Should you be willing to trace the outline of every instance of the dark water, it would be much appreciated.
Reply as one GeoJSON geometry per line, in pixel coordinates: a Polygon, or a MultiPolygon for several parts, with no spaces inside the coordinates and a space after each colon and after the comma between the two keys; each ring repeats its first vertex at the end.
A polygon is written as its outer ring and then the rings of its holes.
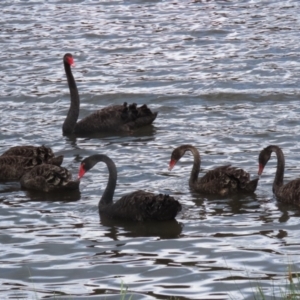
{"type": "Polygon", "coordinates": [[[285,288],[288,265],[292,263],[294,272],[299,272],[300,217],[298,208],[279,204],[272,196],[272,183],[275,171],[275,158],[270,161],[253,196],[208,199],[189,191],[188,180],[192,159],[188,154],[170,173],[167,169],[172,149],[180,144],[191,143],[201,151],[203,171],[228,163],[244,168],[255,177],[258,169],[257,157],[260,150],[271,143],[282,147],[286,156],[286,180],[296,178],[300,172],[299,162],[300,158],[299,92],[300,64],[299,19],[300,1],[251,0],[237,1],[52,1],[46,3],[35,1],[1,1],[0,38],[1,47],[0,56],[0,122],[1,152],[14,145],[33,144],[46,144],[65,157],[64,165],[76,175],[81,159],[93,153],[107,153],[117,164],[119,176],[115,198],[137,189],[169,193],[181,201],[183,208],[176,221],[164,223],[127,224],[98,219],[97,204],[107,181],[107,170],[102,164],[97,165],[81,182],[81,194],[48,196],[20,191],[18,183],[0,184],[0,268],[0,299],[120,299],[121,282],[128,287],[127,297],[133,294],[133,299],[252,299],[257,286],[261,286],[268,298],[285,288]],[[69,95],[61,58],[67,51],[74,55],[76,66],[73,70],[81,96],[81,118],[97,108],[126,101],[148,104],[160,113],[152,128],[139,131],[132,135],[95,138],[68,138],[62,136],[61,127],[69,105],[69,95]]]}

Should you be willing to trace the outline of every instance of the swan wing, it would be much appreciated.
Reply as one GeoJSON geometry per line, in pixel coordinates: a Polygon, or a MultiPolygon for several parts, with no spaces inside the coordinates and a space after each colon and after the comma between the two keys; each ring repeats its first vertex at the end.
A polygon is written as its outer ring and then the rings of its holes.
{"type": "Polygon", "coordinates": [[[75,129],[75,133],[83,134],[92,133],[97,133],[113,131],[114,132],[124,132],[133,130],[146,125],[150,125],[155,119],[158,113],[154,113],[146,106],[148,105],[143,105],[139,107],[135,104],[127,105],[127,102],[122,105],[109,106],[95,112],[81,120],[77,123],[75,129]]]}
{"type": "Polygon", "coordinates": [[[54,190],[65,189],[74,189],[79,188],[79,182],[74,181],[74,185],[70,184],[70,182],[73,182],[71,173],[65,168],[54,165],[47,164],[43,164],[34,168],[29,172],[26,173],[21,179],[21,185],[23,188],[44,191],[46,192],[54,190]]]}
{"type": "Polygon", "coordinates": [[[292,204],[300,206],[300,179],[295,179],[278,188],[273,188],[273,192],[274,192],[278,200],[285,203],[292,204]]]}
{"type": "Polygon", "coordinates": [[[217,194],[225,196],[231,193],[244,192],[254,192],[257,186],[258,178],[250,182],[250,175],[242,169],[234,167],[230,165],[225,165],[227,166],[222,166],[209,171],[197,182],[196,189],[204,193],[213,194],[217,194]]]}
{"type": "MultiPolygon", "coordinates": [[[[160,194],[155,194],[147,192],[141,191],[137,191],[130,194],[124,196],[113,204],[108,206],[102,210],[103,211],[112,218],[124,219],[136,221],[157,220],[171,220],[175,218],[177,214],[181,209],[180,203],[172,197],[168,195],[160,194]]],[[[101,207],[99,212],[101,213],[101,207]]]]}

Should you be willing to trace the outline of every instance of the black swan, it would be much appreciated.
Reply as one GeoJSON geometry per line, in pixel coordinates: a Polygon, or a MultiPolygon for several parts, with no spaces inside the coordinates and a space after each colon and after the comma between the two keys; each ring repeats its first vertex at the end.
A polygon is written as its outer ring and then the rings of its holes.
{"type": "Polygon", "coordinates": [[[278,200],[285,203],[292,204],[300,205],[300,179],[296,179],[289,182],[284,185],[283,183],[285,163],[284,155],[282,151],[278,146],[274,145],[270,145],[262,150],[259,155],[259,168],[258,175],[261,175],[263,171],[265,166],[269,160],[271,156],[272,152],[275,152],[277,159],[277,168],[276,173],[273,184],[273,192],[278,200]]]}
{"type": "Polygon", "coordinates": [[[88,157],[83,160],[80,166],[78,177],[79,179],[96,164],[99,162],[103,162],[106,164],[109,171],[109,177],[107,186],[98,204],[99,214],[112,219],[136,221],[158,220],[160,221],[167,220],[171,220],[175,218],[177,214],[181,209],[181,204],[176,200],[168,195],[160,194],[156,195],[152,193],[139,190],[124,196],[119,200],[113,204],[113,197],[117,180],[117,170],[115,164],[107,155],[97,154],[88,157]]]}
{"type": "Polygon", "coordinates": [[[32,190],[46,192],[60,191],[75,190],[79,190],[79,180],[73,181],[72,179],[72,175],[66,168],[54,165],[47,164],[43,164],[37,166],[33,168],[28,172],[23,175],[20,181],[21,187],[22,187],[28,190],[32,190]]]}
{"type": "Polygon", "coordinates": [[[9,148],[8,150],[4,152],[1,156],[20,156],[30,158],[37,158],[37,159],[42,161],[42,162],[59,166],[61,165],[63,160],[63,156],[57,156],[56,158],[51,148],[48,148],[43,145],[44,146],[17,146],[9,148]]]}
{"type": "Polygon", "coordinates": [[[200,170],[200,166],[201,162],[200,155],[198,151],[194,146],[190,145],[182,145],[173,150],[171,155],[171,159],[169,165],[169,170],[172,170],[175,165],[187,151],[193,152],[194,160],[193,167],[190,175],[189,184],[190,188],[198,192],[205,194],[214,194],[222,196],[226,196],[230,194],[243,193],[253,193],[256,189],[259,178],[250,181],[250,174],[239,168],[231,167],[230,165],[218,167],[214,169],[207,172],[202,178],[198,178],[200,170]]]}
{"type": "Polygon", "coordinates": [[[19,156],[1,156],[0,159],[0,180],[1,182],[12,181],[18,181],[24,174],[32,169],[37,166],[43,164],[43,162],[41,159],[34,157],[29,157],[31,158],[19,156]]]}
{"type": "Polygon", "coordinates": [[[77,86],[70,67],[74,65],[74,58],[70,53],[64,54],[63,62],[70,92],[71,104],[66,118],[62,126],[63,134],[68,135],[73,133],[78,134],[91,134],[96,133],[119,132],[129,132],[140,127],[151,124],[157,116],[157,112],[154,113],[145,105],[138,107],[135,103],[130,105],[125,104],[121,105],[115,105],[106,107],[91,114],[78,122],[77,121],[79,115],[80,101],[77,86]]]}

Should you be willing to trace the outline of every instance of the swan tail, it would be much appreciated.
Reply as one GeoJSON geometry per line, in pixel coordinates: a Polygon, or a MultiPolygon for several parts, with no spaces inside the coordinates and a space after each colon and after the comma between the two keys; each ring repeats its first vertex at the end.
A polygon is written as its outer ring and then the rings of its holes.
{"type": "Polygon", "coordinates": [[[246,184],[244,189],[246,193],[247,192],[250,193],[254,193],[256,189],[258,184],[259,178],[255,178],[257,179],[254,179],[250,181],[246,184]]]}
{"type": "Polygon", "coordinates": [[[152,124],[155,119],[156,119],[158,112],[154,112],[154,113],[150,110],[146,104],[142,105],[143,106],[138,107],[136,103],[134,103],[129,105],[128,106],[126,102],[123,105],[123,110],[121,116],[122,120],[123,120],[127,128],[134,129],[144,126],[152,124]]]}
{"type": "Polygon", "coordinates": [[[174,219],[179,211],[181,211],[181,204],[171,196],[164,194],[161,194],[151,197],[150,196],[146,202],[147,205],[145,206],[146,212],[145,219],[152,220],[160,220],[158,221],[170,220],[174,219]]]}
{"type": "Polygon", "coordinates": [[[253,193],[256,190],[259,178],[253,179],[255,180],[250,180],[250,174],[242,169],[238,168],[230,167],[227,173],[228,175],[231,179],[230,183],[231,185],[231,190],[239,192],[253,193]]]}
{"type": "Polygon", "coordinates": [[[64,156],[62,155],[60,156],[54,157],[50,159],[49,159],[47,163],[50,164],[58,166],[62,166],[61,165],[63,161],[64,156]]]}

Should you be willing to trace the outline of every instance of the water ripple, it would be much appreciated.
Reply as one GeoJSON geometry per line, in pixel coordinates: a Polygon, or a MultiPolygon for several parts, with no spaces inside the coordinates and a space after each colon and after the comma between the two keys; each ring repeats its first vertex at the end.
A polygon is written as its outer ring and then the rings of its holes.
{"type": "Polygon", "coordinates": [[[75,176],[82,158],[95,153],[108,153],[116,163],[119,175],[115,198],[137,189],[172,194],[182,202],[183,209],[175,221],[163,223],[131,224],[98,218],[97,204],[108,180],[106,166],[99,164],[84,177],[80,193],[55,197],[22,191],[17,183],[0,184],[1,248],[0,261],[3,272],[1,278],[1,297],[22,299],[35,298],[78,298],[118,299],[122,282],[129,287],[128,295],[133,295],[134,299],[164,299],[174,297],[178,299],[253,299],[253,285],[260,285],[269,297],[275,287],[285,287],[287,264],[292,264],[294,273],[299,272],[299,210],[279,203],[272,196],[272,183],[275,172],[275,159],[271,159],[260,181],[255,195],[246,197],[208,198],[189,191],[188,182],[192,161],[191,155],[186,155],[170,173],[167,169],[172,149],[181,144],[194,144],[201,152],[203,172],[219,165],[231,163],[250,172],[253,178],[257,173],[257,159],[259,151],[269,144],[276,144],[282,147],[286,156],[286,180],[297,178],[299,155],[299,95],[298,80],[300,75],[298,1],[279,2],[274,0],[233,2],[223,1],[101,1],[85,0],[73,2],[54,0],[37,6],[35,1],[2,1],[3,17],[0,21],[1,62],[0,123],[1,153],[13,145],[46,144],[65,157],[64,164],[75,176]],[[126,102],[146,103],[160,113],[153,127],[129,135],[76,138],[63,137],[61,127],[69,106],[69,93],[61,59],[67,51],[74,55],[76,66],[73,71],[80,92],[81,106],[80,119],[102,106],[126,102]]]}

